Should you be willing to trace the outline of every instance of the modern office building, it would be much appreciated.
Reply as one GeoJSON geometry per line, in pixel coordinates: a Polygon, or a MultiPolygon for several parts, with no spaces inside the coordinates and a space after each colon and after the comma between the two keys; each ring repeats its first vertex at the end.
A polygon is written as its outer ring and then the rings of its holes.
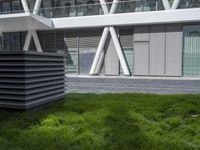
{"type": "Polygon", "coordinates": [[[98,76],[106,78],[112,76],[117,77],[130,78],[129,76],[140,78],[147,77],[150,79],[155,77],[166,78],[175,77],[177,80],[185,78],[190,79],[200,77],[200,0],[0,0],[0,50],[26,50],[42,52],[64,53],[67,59],[66,66],[66,73],[71,76],[98,76]]]}

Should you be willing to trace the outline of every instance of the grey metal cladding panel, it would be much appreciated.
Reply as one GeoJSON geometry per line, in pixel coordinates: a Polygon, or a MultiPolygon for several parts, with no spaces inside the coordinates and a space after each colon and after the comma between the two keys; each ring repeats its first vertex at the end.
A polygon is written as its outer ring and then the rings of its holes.
{"type": "Polygon", "coordinates": [[[128,48],[126,47],[130,48],[131,47],[132,49],[133,45],[133,29],[121,29],[119,30],[120,36],[120,40],[121,46],[124,48],[128,48]]]}
{"type": "Polygon", "coordinates": [[[93,48],[98,47],[102,33],[102,30],[93,30],[89,31],[89,30],[87,31],[80,31],[79,36],[79,47],[82,48],[93,48]]]}
{"type": "Polygon", "coordinates": [[[149,73],[149,42],[135,42],[134,45],[134,75],[148,75],[149,73]]]}
{"type": "Polygon", "coordinates": [[[134,30],[134,41],[149,41],[149,31],[150,33],[149,29],[150,31],[149,26],[143,26],[141,27],[135,27],[134,30]]]}
{"type": "Polygon", "coordinates": [[[182,41],[183,35],[182,26],[180,25],[174,25],[172,26],[167,26],[166,29],[166,75],[169,76],[181,76],[182,74],[182,41]]]}
{"type": "Polygon", "coordinates": [[[150,75],[157,76],[161,75],[162,77],[165,73],[165,26],[154,26],[150,27],[150,75]]]}
{"type": "Polygon", "coordinates": [[[105,75],[119,75],[119,62],[116,50],[112,39],[110,39],[110,43],[108,40],[108,45],[109,43],[105,58],[105,75]]]}

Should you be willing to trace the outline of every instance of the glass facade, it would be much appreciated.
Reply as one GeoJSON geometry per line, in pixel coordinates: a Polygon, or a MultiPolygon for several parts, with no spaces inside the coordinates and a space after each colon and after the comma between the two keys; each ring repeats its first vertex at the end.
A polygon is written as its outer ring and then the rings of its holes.
{"type": "MultiPolygon", "coordinates": [[[[83,16],[98,15],[102,15],[103,13],[102,8],[98,0],[65,0],[67,1],[61,0],[57,0],[53,1],[53,0],[50,1],[44,0],[40,11],[40,15],[51,18],[66,17],[83,16]]],[[[163,5],[162,0],[121,0],[118,2],[118,6],[115,13],[123,13],[136,12],[153,11],[164,10],[164,6],[163,5]]],[[[181,0],[180,2],[179,9],[192,8],[199,8],[200,6],[200,0],[181,0]]],[[[112,2],[112,0],[106,0],[108,8],[111,8],[112,2]]]]}
{"type": "MultiPolygon", "coordinates": [[[[134,74],[134,48],[133,50],[134,41],[133,37],[134,33],[133,28],[128,27],[124,28],[122,26],[120,30],[119,28],[119,35],[120,43],[122,47],[126,61],[128,68],[131,74],[134,74]]],[[[120,74],[122,75],[124,74],[122,68],[120,64],[120,74]]]]}
{"type": "Polygon", "coordinates": [[[200,26],[188,26],[184,27],[184,43],[183,60],[183,75],[186,76],[200,76],[200,26]]]}
{"type": "MultiPolygon", "coordinates": [[[[66,51],[65,49],[66,53],[66,73],[70,73],[75,74],[78,72],[78,48],[71,48],[75,46],[70,46],[70,40],[69,41],[67,37],[64,38],[64,39],[66,46],[66,51]],[[69,43],[69,46],[66,45],[68,45],[69,43]]],[[[76,43],[77,42],[77,38],[73,38],[76,40],[74,42],[76,43]]]]}
{"type": "Polygon", "coordinates": [[[67,63],[66,69],[66,73],[73,73],[74,74],[75,73],[76,74],[78,70],[77,71],[78,67],[78,53],[77,49],[73,49],[75,50],[67,50],[66,59],[66,65],[67,63]]]}
{"type": "MultiPolygon", "coordinates": [[[[99,0],[42,0],[41,7],[39,13],[42,17],[43,16],[50,18],[66,17],[83,16],[98,15],[102,15],[103,13],[102,8],[99,2],[99,0]]],[[[136,12],[151,11],[164,10],[162,0],[119,0],[117,9],[115,13],[121,13],[136,12]]],[[[4,1],[0,1],[0,13],[3,14],[12,13],[23,12],[22,3],[21,5],[21,0],[2,0],[4,1]]],[[[200,6],[200,0],[180,0],[180,2],[179,9],[192,8],[199,8],[200,6]]],[[[36,0],[27,0],[28,5],[31,11],[35,8],[34,7],[36,0]]],[[[112,0],[106,0],[108,8],[110,8],[112,4],[112,0]]]]}
{"type": "Polygon", "coordinates": [[[180,8],[199,8],[200,6],[200,0],[181,0],[180,3],[179,9],[180,8]]]}
{"type": "Polygon", "coordinates": [[[22,43],[21,37],[21,33],[19,32],[15,32],[17,33],[3,33],[2,40],[3,38],[2,42],[3,40],[2,49],[5,50],[21,50],[21,41],[22,43]]]}
{"type": "Polygon", "coordinates": [[[23,12],[22,9],[23,11],[22,7],[21,0],[6,0],[4,1],[0,1],[0,14],[16,13],[23,12]]]}

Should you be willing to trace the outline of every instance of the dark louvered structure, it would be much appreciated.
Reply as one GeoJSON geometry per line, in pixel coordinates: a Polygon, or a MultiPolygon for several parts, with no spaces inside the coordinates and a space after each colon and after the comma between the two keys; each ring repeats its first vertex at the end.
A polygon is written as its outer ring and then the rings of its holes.
{"type": "Polygon", "coordinates": [[[56,54],[31,52],[19,51],[1,51],[0,54],[0,107],[4,108],[27,109],[38,107],[45,104],[64,98],[65,87],[64,84],[64,60],[62,55],[56,54]]]}

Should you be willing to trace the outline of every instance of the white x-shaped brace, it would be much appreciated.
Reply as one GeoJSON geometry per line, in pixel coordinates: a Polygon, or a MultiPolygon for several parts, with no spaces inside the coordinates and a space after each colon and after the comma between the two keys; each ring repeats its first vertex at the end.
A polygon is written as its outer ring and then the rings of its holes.
{"type": "MultiPolygon", "coordinates": [[[[98,45],[97,51],[94,58],[92,66],[90,71],[90,75],[100,74],[99,73],[103,62],[104,56],[104,48],[110,31],[111,37],[115,46],[118,57],[124,73],[125,75],[129,76],[130,74],[125,58],[119,41],[117,34],[114,27],[112,26],[109,27],[105,27],[103,31],[102,36],[100,40],[99,47],[98,45]]],[[[107,5],[105,1],[106,0],[100,0],[101,6],[104,14],[112,14],[116,11],[118,3],[118,0],[113,0],[113,2],[109,13],[107,5]]]]}
{"type": "Polygon", "coordinates": [[[163,5],[165,9],[165,10],[176,9],[177,9],[180,3],[180,0],[174,0],[172,5],[170,7],[170,3],[169,0],[162,0],[163,5]]]}
{"type": "MultiPolygon", "coordinates": [[[[29,30],[27,33],[27,34],[23,50],[26,51],[28,51],[30,44],[32,36],[34,41],[36,48],[37,52],[42,52],[42,50],[40,42],[38,38],[37,33],[35,30],[29,30]]],[[[36,0],[33,12],[33,14],[36,14],[37,15],[39,11],[41,4],[42,0],[36,0]]],[[[22,5],[25,12],[26,13],[30,13],[30,9],[28,8],[27,1],[25,0],[21,0],[22,5]]]]}
{"type": "MultiPolygon", "coordinates": [[[[119,59],[124,73],[126,75],[130,75],[130,74],[126,61],[124,57],[124,55],[122,51],[121,45],[120,45],[118,37],[115,30],[113,26],[111,27],[105,27],[103,31],[103,32],[98,48],[90,71],[90,75],[100,74],[99,73],[103,62],[104,56],[104,49],[105,45],[109,32],[110,31],[117,53],[119,59]]],[[[103,10],[104,14],[113,14],[116,10],[117,8],[118,0],[113,0],[113,3],[111,7],[110,11],[109,13],[108,8],[106,4],[105,0],[100,0],[101,6],[103,10]]],[[[174,0],[172,6],[170,6],[170,2],[167,0],[162,0],[165,10],[170,10],[177,9],[180,3],[180,0],[174,0]]]]}

